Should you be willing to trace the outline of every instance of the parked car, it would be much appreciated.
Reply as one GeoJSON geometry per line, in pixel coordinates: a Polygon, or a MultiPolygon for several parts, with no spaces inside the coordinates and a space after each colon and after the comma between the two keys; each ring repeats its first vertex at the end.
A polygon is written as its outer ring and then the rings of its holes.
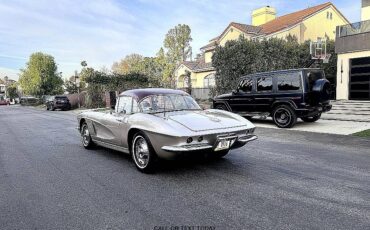
{"type": "Polygon", "coordinates": [[[47,110],[51,110],[53,111],[57,109],[65,110],[69,110],[71,109],[71,105],[67,96],[62,95],[60,96],[52,96],[47,99],[46,100],[46,104],[45,102],[46,108],[47,110]]]}
{"type": "Polygon", "coordinates": [[[30,96],[25,96],[20,98],[20,103],[22,106],[33,105],[38,105],[40,102],[41,101],[37,98],[30,96]]]}
{"type": "Polygon", "coordinates": [[[101,146],[131,154],[136,167],[143,172],[153,172],[158,158],[167,159],[173,159],[184,153],[192,153],[199,154],[208,153],[215,157],[223,157],[232,149],[241,147],[258,138],[254,134],[255,126],[245,118],[229,112],[211,109],[207,110],[202,110],[193,98],[184,91],[168,89],[137,89],[123,92],[117,99],[115,110],[110,112],[104,112],[95,110],[84,112],[78,115],[78,128],[82,137],[82,143],[85,148],[90,148],[96,144],[101,146]]]}
{"type": "Polygon", "coordinates": [[[239,114],[248,118],[255,116],[271,116],[275,124],[281,128],[289,128],[294,126],[299,118],[306,122],[314,122],[320,119],[322,113],[330,111],[332,107],[330,103],[331,90],[329,81],[325,77],[324,71],[319,69],[297,69],[295,70],[288,70],[260,73],[246,76],[241,78],[236,90],[229,94],[226,94],[215,97],[213,101],[213,108],[229,111],[239,114]]]}
{"type": "Polygon", "coordinates": [[[10,101],[6,99],[5,98],[3,95],[0,95],[0,105],[10,105],[10,101]]]}

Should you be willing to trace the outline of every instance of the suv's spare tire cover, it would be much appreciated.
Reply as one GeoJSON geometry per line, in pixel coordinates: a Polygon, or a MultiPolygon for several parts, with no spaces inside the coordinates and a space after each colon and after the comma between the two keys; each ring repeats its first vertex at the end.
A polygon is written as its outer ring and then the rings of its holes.
{"type": "Polygon", "coordinates": [[[314,96],[313,100],[314,104],[324,103],[328,103],[330,100],[331,95],[332,91],[331,89],[330,82],[326,79],[319,79],[317,80],[316,80],[312,88],[312,89],[314,96]]]}

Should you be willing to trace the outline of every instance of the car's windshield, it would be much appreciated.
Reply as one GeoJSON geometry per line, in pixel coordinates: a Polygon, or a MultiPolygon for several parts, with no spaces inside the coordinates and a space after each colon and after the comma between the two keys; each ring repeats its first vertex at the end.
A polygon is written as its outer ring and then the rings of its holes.
{"type": "Polygon", "coordinates": [[[149,96],[145,98],[141,101],[139,105],[141,109],[142,112],[147,113],[155,113],[172,111],[189,110],[199,110],[201,109],[197,103],[192,97],[185,95],[170,94],[168,95],[155,95],[149,96]]]}

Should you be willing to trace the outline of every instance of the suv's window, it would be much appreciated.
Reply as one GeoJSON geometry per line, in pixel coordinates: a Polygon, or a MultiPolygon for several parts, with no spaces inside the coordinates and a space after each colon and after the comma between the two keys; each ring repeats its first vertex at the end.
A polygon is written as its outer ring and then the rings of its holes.
{"type": "Polygon", "coordinates": [[[56,96],[55,99],[59,99],[66,100],[69,98],[65,96],[56,96]]]}
{"type": "Polygon", "coordinates": [[[300,73],[298,72],[294,72],[296,73],[288,73],[278,74],[277,77],[277,82],[278,90],[281,91],[292,91],[299,90],[301,86],[300,73]]]}
{"type": "Polygon", "coordinates": [[[253,79],[249,78],[242,80],[239,86],[239,89],[242,93],[243,92],[247,93],[252,91],[253,87],[253,79]]]}
{"type": "Polygon", "coordinates": [[[308,85],[309,91],[310,89],[311,91],[313,86],[316,81],[316,80],[320,79],[324,79],[325,77],[324,73],[322,72],[324,71],[316,70],[310,70],[306,72],[306,74],[308,85]]]}
{"type": "Polygon", "coordinates": [[[121,113],[121,112],[125,111],[126,114],[128,114],[132,113],[132,97],[126,96],[121,96],[119,98],[116,110],[117,113],[121,113]]]}
{"type": "Polygon", "coordinates": [[[258,77],[256,78],[257,80],[257,91],[272,91],[272,77],[258,77]]]}

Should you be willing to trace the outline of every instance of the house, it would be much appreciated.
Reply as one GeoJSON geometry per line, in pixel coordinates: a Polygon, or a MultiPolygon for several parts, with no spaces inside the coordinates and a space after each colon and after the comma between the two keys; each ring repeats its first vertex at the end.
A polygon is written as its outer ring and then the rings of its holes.
{"type": "Polygon", "coordinates": [[[349,24],[337,27],[336,52],[338,54],[337,73],[337,94],[335,98],[345,100],[370,100],[370,0],[362,0],[361,22],[349,24]]]}
{"type": "Polygon", "coordinates": [[[9,79],[6,75],[2,80],[0,77],[0,94],[6,94],[6,90],[8,86],[16,82],[15,80],[9,79]]]}
{"type": "Polygon", "coordinates": [[[331,2],[319,5],[278,17],[276,11],[273,7],[268,6],[257,9],[252,12],[252,25],[231,22],[220,35],[210,40],[209,43],[201,48],[201,54],[196,61],[188,61],[181,63],[175,71],[175,76],[177,80],[177,88],[187,87],[186,73],[188,70],[191,74],[192,88],[206,88],[214,86],[215,82],[214,77],[215,71],[212,65],[212,56],[214,51],[217,46],[224,46],[227,41],[239,39],[241,36],[248,39],[254,39],[259,40],[273,38],[285,38],[289,35],[297,37],[298,42],[302,43],[307,40],[316,40],[320,38],[336,39],[336,27],[340,25],[348,24],[348,21],[342,14],[331,2]]]}

